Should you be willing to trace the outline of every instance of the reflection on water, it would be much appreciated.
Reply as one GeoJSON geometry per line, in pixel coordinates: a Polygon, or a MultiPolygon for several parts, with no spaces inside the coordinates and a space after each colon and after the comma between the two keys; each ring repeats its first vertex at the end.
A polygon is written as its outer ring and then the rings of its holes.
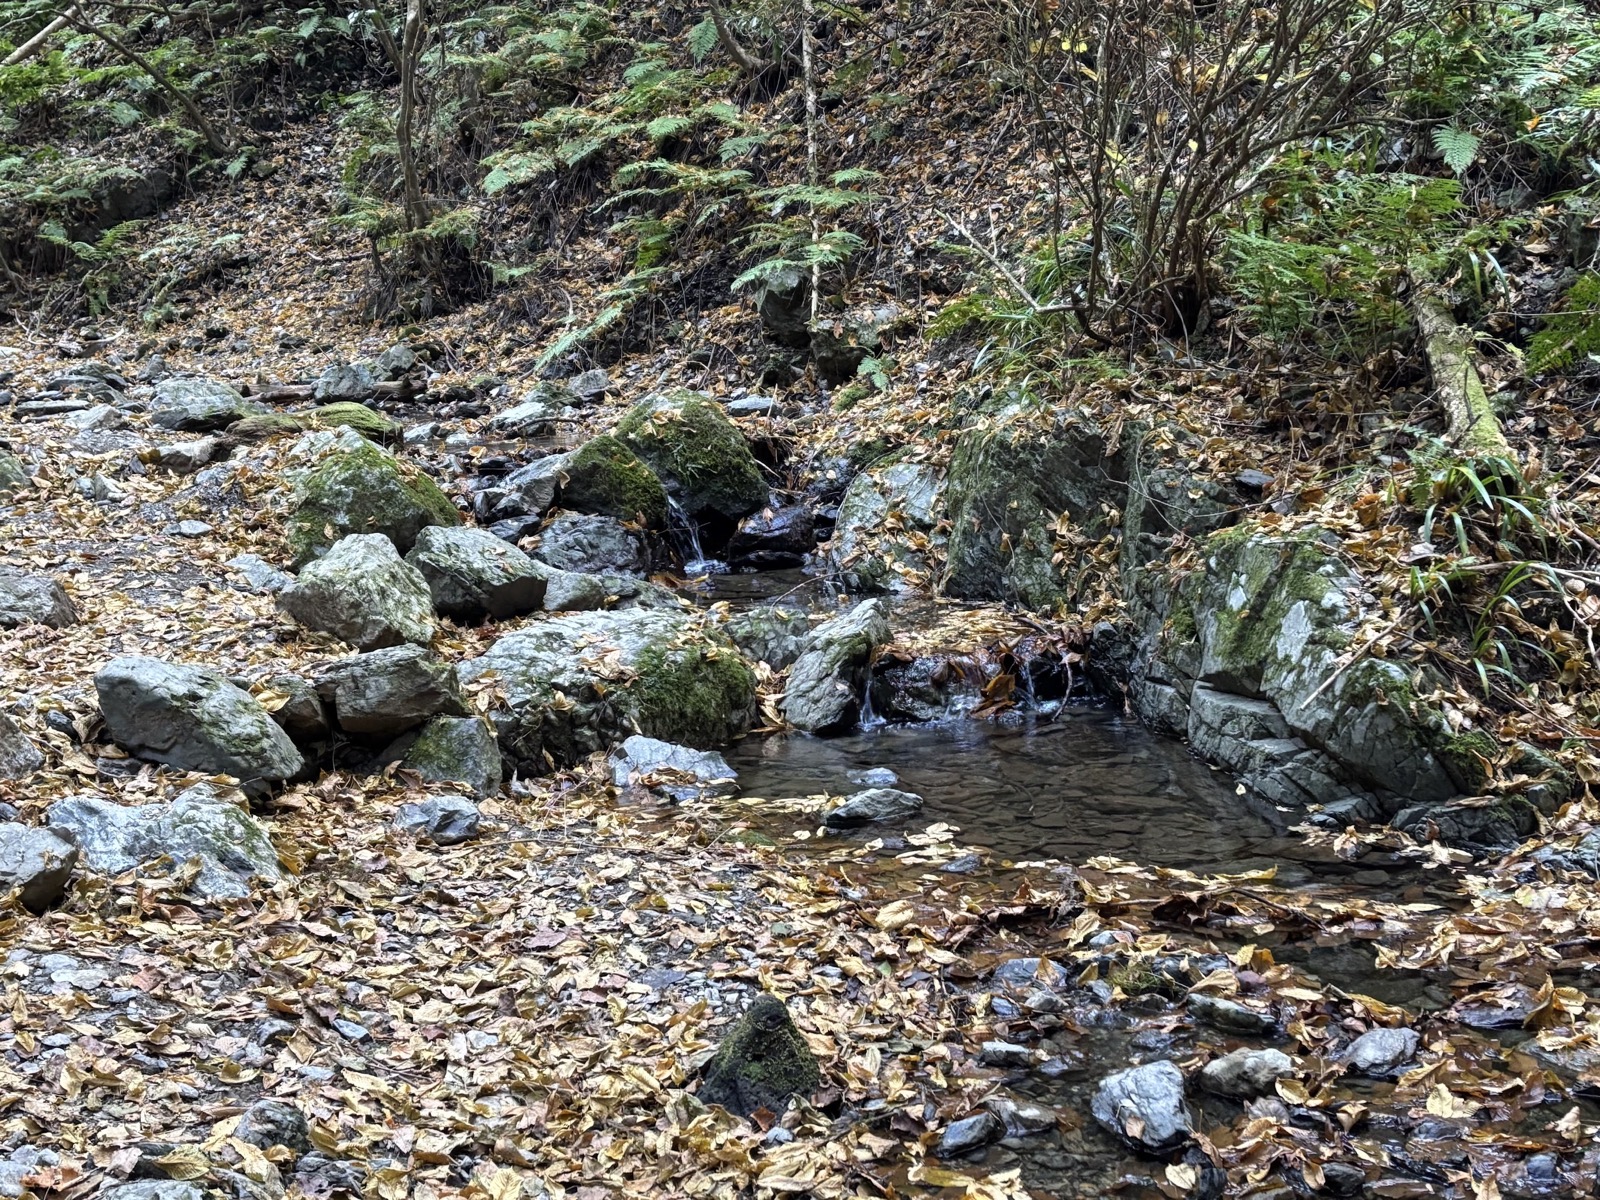
{"type": "Polygon", "coordinates": [[[961,840],[1015,861],[1054,858],[1080,862],[1097,854],[1199,870],[1240,870],[1274,863],[1259,845],[1283,834],[1283,815],[1253,805],[1235,792],[1231,778],[1196,761],[1181,744],[1149,734],[1137,721],[1097,709],[1073,709],[1053,721],[984,722],[958,721],[934,725],[883,726],[825,740],[797,734],[748,739],[725,753],[746,795],[773,797],[857,791],[848,774],[873,767],[888,767],[899,776],[901,788],[922,795],[927,804],[916,825],[945,821],[961,828],[961,840]]]}

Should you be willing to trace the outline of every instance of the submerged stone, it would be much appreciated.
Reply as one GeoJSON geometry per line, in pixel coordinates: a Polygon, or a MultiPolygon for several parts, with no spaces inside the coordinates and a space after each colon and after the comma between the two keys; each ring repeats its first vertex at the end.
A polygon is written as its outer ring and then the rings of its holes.
{"type": "Polygon", "coordinates": [[[764,993],[756,997],[749,1010],[727,1032],[715,1057],[706,1066],[698,1096],[705,1104],[717,1104],[744,1118],[761,1109],[781,1114],[794,1096],[811,1092],[820,1084],[820,1071],[815,1058],[782,1001],[764,993]]]}

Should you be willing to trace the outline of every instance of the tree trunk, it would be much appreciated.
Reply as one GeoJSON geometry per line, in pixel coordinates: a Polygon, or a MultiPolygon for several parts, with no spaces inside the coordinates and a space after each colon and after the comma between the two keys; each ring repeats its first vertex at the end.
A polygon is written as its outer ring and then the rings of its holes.
{"type": "Polygon", "coordinates": [[[10,67],[25,61],[40,51],[54,34],[71,23],[71,18],[77,7],[75,0],[65,12],[51,21],[30,39],[18,47],[0,63],[0,66],[10,67]]]}
{"type": "Polygon", "coordinates": [[[405,227],[408,233],[427,227],[429,216],[418,169],[413,137],[416,106],[416,79],[422,52],[425,0],[409,0],[400,50],[400,105],[396,123],[396,136],[403,178],[405,227]]]}
{"type": "Polygon", "coordinates": [[[1426,351],[1434,386],[1446,418],[1446,440],[1466,457],[1501,459],[1513,464],[1517,463],[1501,427],[1474,363],[1469,333],[1455,322],[1445,302],[1424,287],[1423,282],[1413,275],[1413,309],[1426,351]]]}

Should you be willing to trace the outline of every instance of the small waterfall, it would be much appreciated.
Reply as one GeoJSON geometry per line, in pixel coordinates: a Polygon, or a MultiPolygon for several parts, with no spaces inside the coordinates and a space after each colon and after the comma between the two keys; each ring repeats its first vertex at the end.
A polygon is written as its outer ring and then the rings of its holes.
{"type": "Polygon", "coordinates": [[[684,572],[689,575],[718,574],[725,573],[727,565],[719,560],[706,558],[701,542],[699,525],[681,507],[675,499],[668,498],[669,529],[683,564],[684,572]]]}
{"type": "Polygon", "coordinates": [[[873,663],[869,660],[866,671],[858,722],[858,728],[864,730],[880,727],[887,723],[886,719],[877,715],[874,711],[872,697],[873,673],[873,663]]]}

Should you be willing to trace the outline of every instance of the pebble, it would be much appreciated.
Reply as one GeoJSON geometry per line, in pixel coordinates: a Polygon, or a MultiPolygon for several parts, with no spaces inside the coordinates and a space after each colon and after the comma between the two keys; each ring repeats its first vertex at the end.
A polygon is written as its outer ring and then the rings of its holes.
{"type": "Polygon", "coordinates": [[[938,1143],[935,1153],[940,1157],[948,1159],[963,1156],[974,1152],[999,1139],[1003,1134],[1004,1128],[1001,1122],[992,1112],[984,1111],[954,1122],[946,1128],[938,1143]]]}
{"type": "Polygon", "coordinates": [[[1033,1064],[1035,1056],[1034,1051],[1027,1046],[995,1040],[983,1042],[978,1058],[981,1064],[992,1067],[1005,1068],[1026,1068],[1033,1064]]]}
{"type": "Polygon", "coordinates": [[[1189,1012],[1196,1020],[1222,1030],[1239,1034],[1260,1036],[1269,1035],[1277,1030],[1277,1022],[1273,1014],[1253,1009],[1234,1001],[1202,994],[1193,994],[1188,999],[1189,1012]]]}

